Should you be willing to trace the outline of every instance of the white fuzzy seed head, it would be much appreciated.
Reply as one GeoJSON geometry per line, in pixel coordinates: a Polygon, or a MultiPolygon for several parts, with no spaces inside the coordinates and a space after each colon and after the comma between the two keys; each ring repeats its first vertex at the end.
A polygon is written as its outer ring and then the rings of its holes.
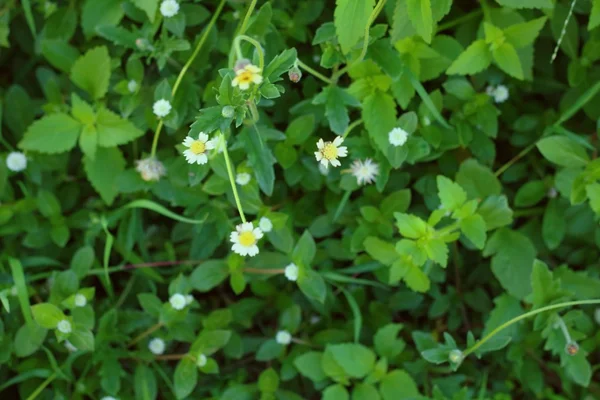
{"type": "Polygon", "coordinates": [[[264,232],[268,232],[272,231],[273,227],[273,225],[270,219],[266,217],[262,217],[259,221],[259,228],[264,232]]]}
{"type": "Polygon", "coordinates": [[[245,172],[241,172],[241,173],[236,174],[236,178],[235,180],[238,185],[243,186],[247,185],[249,183],[251,179],[251,175],[250,174],[245,172]]]}
{"type": "Polygon", "coordinates": [[[151,352],[156,355],[160,355],[164,353],[165,349],[165,341],[159,338],[154,338],[149,342],[148,347],[151,352]]]}
{"type": "Polygon", "coordinates": [[[156,101],[153,105],[153,112],[157,117],[162,118],[166,116],[170,113],[172,107],[170,102],[165,99],[161,99],[156,101]]]}
{"type": "Polygon", "coordinates": [[[169,301],[173,309],[177,310],[181,310],[187,306],[185,305],[187,305],[185,296],[179,293],[176,293],[170,297],[169,301]]]}
{"type": "Polygon", "coordinates": [[[407,133],[404,129],[397,127],[390,131],[388,135],[388,139],[390,144],[396,147],[402,146],[407,142],[408,136],[408,131],[407,133]]]}
{"type": "Polygon", "coordinates": [[[149,156],[149,158],[138,160],[136,162],[136,171],[139,172],[143,180],[148,182],[153,181],[158,181],[162,177],[166,175],[166,169],[160,161],[155,158],[149,156]]]}
{"type": "Polygon", "coordinates": [[[7,155],[6,161],[6,165],[8,169],[14,172],[19,172],[24,170],[27,166],[27,158],[23,153],[19,152],[12,152],[7,155]]]}
{"type": "Polygon", "coordinates": [[[197,366],[201,368],[205,366],[206,366],[208,360],[206,356],[203,354],[199,354],[197,358],[197,366]]]}
{"type": "Polygon", "coordinates": [[[133,93],[137,91],[138,85],[136,81],[134,80],[130,80],[127,85],[127,87],[130,93],[133,93]]]}
{"type": "Polygon", "coordinates": [[[71,324],[68,320],[62,320],[58,322],[56,329],[60,332],[66,334],[67,334],[71,333],[72,329],[71,324]]]}
{"type": "Polygon", "coordinates": [[[167,18],[173,17],[174,16],[178,13],[179,9],[179,5],[177,1],[173,0],[165,0],[161,3],[160,7],[160,11],[163,16],[167,18]]]}
{"type": "Polygon", "coordinates": [[[287,331],[286,330],[282,330],[277,332],[275,339],[277,343],[283,345],[287,345],[291,342],[292,338],[291,334],[287,331]]]}
{"type": "Polygon", "coordinates": [[[87,304],[87,300],[85,296],[81,294],[76,294],[74,300],[75,305],[78,307],[83,307],[87,304]]]}
{"type": "Polygon", "coordinates": [[[502,103],[506,101],[509,97],[509,91],[507,87],[503,85],[500,85],[495,88],[493,95],[495,103],[502,103]]]}
{"type": "Polygon", "coordinates": [[[291,281],[297,281],[299,273],[299,269],[297,265],[293,263],[292,263],[285,267],[284,274],[287,279],[291,281]]]}
{"type": "Polygon", "coordinates": [[[351,166],[351,171],[352,175],[356,178],[359,185],[369,184],[374,182],[376,178],[379,173],[379,165],[368,158],[363,161],[359,160],[354,161],[351,166]]]}

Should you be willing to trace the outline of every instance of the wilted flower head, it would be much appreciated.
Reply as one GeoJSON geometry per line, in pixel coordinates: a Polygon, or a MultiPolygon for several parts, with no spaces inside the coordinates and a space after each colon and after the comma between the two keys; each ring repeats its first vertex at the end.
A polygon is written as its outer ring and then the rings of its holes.
{"type": "Polygon", "coordinates": [[[138,83],[134,80],[130,80],[127,85],[129,92],[133,93],[137,90],[138,86],[138,83]]]}
{"type": "Polygon", "coordinates": [[[233,244],[232,247],[232,251],[242,256],[249,256],[253,257],[259,253],[259,249],[257,245],[259,239],[263,238],[263,231],[259,228],[254,228],[252,222],[247,222],[236,226],[236,231],[231,232],[230,236],[230,240],[233,244]]]}
{"type": "Polygon", "coordinates": [[[19,152],[12,152],[8,154],[6,160],[6,164],[9,170],[14,171],[12,172],[17,172],[21,171],[25,169],[27,165],[27,158],[23,153],[19,152]]]}
{"type": "Polygon", "coordinates": [[[295,65],[288,71],[288,76],[291,82],[292,82],[296,83],[300,81],[302,77],[302,73],[300,69],[295,65]]]}
{"type": "Polygon", "coordinates": [[[177,1],[173,0],[165,0],[161,3],[160,7],[160,11],[163,16],[169,18],[174,16],[178,13],[179,9],[179,5],[177,1]]]}
{"type": "Polygon", "coordinates": [[[240,69],[236,71],[236,77],[232,81],[232,87],[238,87],[242,90],[247,90],[250,86],[251,83],[258,84],[262,83],[263,79],[261,73],[261,69],[256,66],[252,64],[249,64],[240,69]]]}
{"type": "Polygon", "coordinates": [[[163,164],[154,157],[148,157],[150,158],[143,159],[136,161],[136,171],[140,173],[141,176],[144,181],[157,181],[166,174],[166,170],[163,164]]]}
{"type": "Polygon", "coordinates": [[[364,162],[360,160],[356,160],[352,163],[351,168],[351,172],[353,176],[355,176],[359,185],[369,184],[373,182],[379,173],[379,165],[371,160],[370,158],[366,158],[364,162]]]}
{"type": "Polygon", "coordinates": [[[250,60],[245,58],[242,58],[237,60],[233,68],[234,72],[238,73],[236,72],[243,70],[247,65],[251,65],[251,61],[250,60]]]}
{"type": "Polygon", "coordinates": [[[321,139],[317,142],[318,151],[314,153],[317,161],[319,161],[325,168],[330,164],[335,167],[342,165],[338,159],[339,158],[346,157],[348,153],[347,151],[347,147],[341,145],[344,140],[342,136],[338,136],[331,142],[326,142],[321,139]]]}
{"type": "Polygon", "coordinates": [[[486,92],[489,96],[493,97],[495,103],[501,103],[505,101],[509,98],[509,92],[508,88],[504,85],[498,85],[497,87],[489,86],[486,88],[486,92]]]}

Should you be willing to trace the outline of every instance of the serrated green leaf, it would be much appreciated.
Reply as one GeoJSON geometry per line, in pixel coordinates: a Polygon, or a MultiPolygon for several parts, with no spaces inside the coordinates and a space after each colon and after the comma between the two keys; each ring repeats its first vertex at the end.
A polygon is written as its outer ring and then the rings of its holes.
{"type": "Polygon", "coordinates": [[[500,46],[492,51],[493,57],[496,64],[504,71],[508,74],[518,79],[524,79],[523,69],[521,63],[519,56],[513,45],[505,42],[500,46]]]}
{"type": "Polygon", "coordinates": [[[426,43],[431,43],[433,32],[433,23],[434,25],[431,0],[407,0],[406,3],[408,14],[413,26],[426,43]]]}
{"type": "Polygon", "coordinates": [[[83,125],[65,113],[57,113],[46,116],[30,125],[19,145],[20,149],[36,151],[43,153],[59,153],[67,151],[73,148],[77,142],[79,134],[83,125]]]}
{"type": "Polygon", "coordinates": [[[143,131],[139,129],[129,121],[120,117],[116,114],[105,108],[101,108],[98,112],[96,120],[96,125],[98,133],[98,145],[102,147],[113,147],[127,143],[143,135],[143,131]]]}
{"type": "Polygon", "coordinates": [[[343,53],[347,54],[358,41],[363,37],[366,26],[369,20],[370,14],[374,7],[375,0],[337,0],[334,15],[334,22],[340,45],[343,53]]]}
{"type": "Polygon", "coordinates": [[[523,23],[512,25],[504,30],[505,39],[516,48],[524,47],[533,43],[546,23],[548,17],[542,17],[523,23]]]}
{"type": "Polygon", "coordinates": [[[125,160],[118,148],[103,148],[101,147],[97,149],[95,159],[92,160],[89,156],[84,156],[83,161],[85,171],[88,179],[94,188],[100,195],[106,204],[111,205],[119,192],[117,178],[125,169],[125,160]]]}
{"type": "Polygon", "coordinates": [[[471,75],[482,71],[490,65],[492,59],[492,55],[485,40],[481,39],[474,42],[463,52],[459,56],[450,66],[447,71],[447,74],[471,75]]]}
{"type": "Polygon", "coordinates": [[[111,72],[110,57],[106,46],[100,46],[87,51],[83,56],[79,57],[72,67],[70,75],[71,80],[79,87],[87,92],[94,99],[102,98],[107,93],[111,72]]]}

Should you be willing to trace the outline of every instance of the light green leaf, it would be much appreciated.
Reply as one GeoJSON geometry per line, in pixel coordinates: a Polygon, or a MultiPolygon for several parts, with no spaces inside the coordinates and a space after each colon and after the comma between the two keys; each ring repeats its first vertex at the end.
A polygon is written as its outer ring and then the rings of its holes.
{"type": "Polygon", "coordinates": [[[396,251],[395,246],[392,244],[382,240],[376,237],[367,237],[363,243],[366,251],[373,258],[383,264],[389,266],[395,262],[400,256],[396,251]]]}
{"type": "Polygon", "coordinates": [[[523,23],[512,25],[505,29],[504,33],[506,40],[516,48],[524,47],[533,43],[546,23],[548,17],[542,17],[523,23]]]}
{"type": "Polygon", "coordinates": [[[19,148],[26,150],[38,151],[44,153],[59,153],[67,151],[73,148],[77,142],[77,139],[82,128],[80,123],[66,114],[62,113],[57,113],[46,116],[30,125],[23,138],[19,144],[19,148]]]}
{"type": "Polygon", "coordinates": [[[97,145],[98,136],[97,135],[97,131],[94,125],[85,125],[79,137],[79,146],[82,152],[92,160],[96,157],[95,156],[97,145]]]}
{"type": "Polygon", "coordinates": [[[362,345],[354,343],[342,344],[328,345],[327,348],[331,353],[336,362],[342,367],[347,375],[354,378],[364,378],[367,374],[371,372],[375,364],[375,355],[372,350],[362,345]]]}
{"type": "Polygon", "coordinates": [[[127,143],[143,135],[143,131],[139,129],[129,121],[120,117],[111,111],[105,108],[101,108],[98,112],[96,125],[98,133],[98,145],[102,147],[113,147],[127,143]]]}
{"type": "Polygon", "coordinates": [[[483,199],[492,195],[499,195],[502,190],[502,186],[499,180],[489,168],[480,164],[476,159],[468,159],[462,163],[456,176],[456,182],[467,192],[469,199],[478,198],[483,199]]]}
{"type": "Polygon", "coordinates": [[[408,15],[413,26],[426,43],[431,43],[433,32],[433,23],[432,6],[430,0],[407,0],[406,4],[408,15]]]}
{"type": "Polygon", "coordinates": [[[548,191],[544,182],[540,180],[533,180],[527,182],[522,186],[520,187],[515,196],[514,203],[516,207],[530,207],[540,202],[546,195],[547,191],[548,191]]]}
{"type": "Polygon", "coordinates": [[[102,98],[107,93],[111,72],[110,57],[106,46],[100,46],[87,51],[84,55],[78,58],[71,70],[70,79],[78,86],[87,92],[94,99],[102,98]]]}
{"type": "Polygon", "coordinates": [[[117,177],[125,170],[125,160],[118,148],[97,148],[96,157],[92,160],[89,156],[84,156],[83,161],[85,171],[88,179],[94,188],[100,195],[106,204],[111,205],[118,193],[117,177]]]}
{"type": "Polygon", "coordinates": [[[589,156],[584,148],[573,140],[569,138],[561,136],[552,136],[540,140],[537,144],[538,149],[546,159],[558,165],[565,167],[584,167],[589,161],[589,156]]]}
{"type": "Polygon", "coordinates": [[[198,371],[195,361],[190,357],[184,357],[178,364],[175,370],[173,379],[174,383],[174,389],[177,399],[185,399],[192,393],[197,384],[198,375],[198,371]]]}
{"type": "Polygon", "coordinates": [[[362,117],[370,137],[382,153],[387,155],[390,148],[388,134],[396,126],[396,105],[394,100],[390,95],[382,93],[374,93],[365,98],[363,104],[362,117]]]}
{"type": "Polygon", "coordinates": [[[277,81],[280,76],[294,66],[297,59],[297,52],[295,48],[290,48],[292,49],[287,49],[273,58],[270,63],[266,67],[264,73],[264,77],[272,83],[277,81]]]}
{"type": "Polygon", "coordinates": [[[445,268],[447,266],[448,254],[448,248],[442,239],[431,238],[423,242],[423,247],[429,259],[435,262],[441,266],[445,268]]]}
{"type": "Polygon", "coordinates": [[[229,269],[227,263],[222,260],[209,260],[196,267],[190,276],[190,284],[197,290],[204,293],[211,290],[223,282],[229,274],[229,269]]]}
{"type": "Polygon", "coordinates": [[[524,1],[520,0],[496,0],[500,5],[508,7],[520,9],[521,8],[552,8],[553,6],[552,0],[528,0],[524,1]]]}
{"type": "Polygon", "coordinates": [[[273,192],[275,177],[273,164],[275,164],[276,160],[265,140],[260,135],[257,127],[255,126],[248,129],[245,129],[239,137],[244,146],[248,159],[250,165],[253,169],[254,174],[261,189],[267,196],[271,196],[273,192]]]}
{"type": "Polygon", "coordinates": [[[479,249],[483,249],[485,245],[486,237],[486,224],[482,216],[477,214],[473,214],[465,218],[460,221],[460,227],[463,234],[479,249]]]}
{"type": "Polygon", "coordinates": [[[380,328],[376,333],[373,340],[376,350],[380,357],[385,357],[389,360],[392,360],[400,354],[405,348],[406,344],[402,338],[398,337],[399,332],[403,328],[403,324],[390,323],[380,328]]]}
{"type": "Polygon", "coordinates": [[[475,74],[482,71],[488,67],[491,62],[492,56],[485,40],[481,39],[474,42],[462,53],[459,56],[450,66],[446,73],[450,75],[454,74],[467,75],[475,74]]]}
{"type": "Polygon", "coordinates": [[[343,53],[347,54],[358,41],[363,37],[370,15],[375,3],[375,0],[337,0],[334,15],[334,22],[340,45],[343,53]]]}
{"type": "Polygon", "coordinates": [[[87,351],[93,351],[95,347],[95,342],[93,334],[90,330],[86,330],[76,329],[69,336],[69,340],[78,350],[87,351]]]}
{"type": "Polygon", "coordinates": [[[312,236],[308,230],[306,229],[298,241],[295,247],[292,255],[292,259],[301,264],[305,266],[310,266],[315,256],[316,252],[316,245],[312,236]]]}
{"type": "Polygon", "coordinates": [[[95,34],[97,28],[104,26],[115,26],[120,22],[124,15],[123,0],[85,0],[82,11],[81,19],[81,23],[85,36],[89,38],[95,34]]]}
{"type": "Polygon", "coordinates": [[[48,303],[43,303],[32,306],[31,309],[32,313],[35,320],[41,328],[50,329],[55,329],[58,323],[62,320],[66,318],[63,312],[59,308],[52,304],[48,303]]]}
{"type": "Polygon", "coordinates": [[[309,298],[317,301],[321,303],[324,303],[327,291],[327,288],[324,279],[316,272],[308,268],[305,273],[301,274],[298,279],[298,285],[302,292],[309,298]]]}
{"type": "Polygon", "coordinates": [[[132,3],[140,9],[144,11],[147,15],[151,23],[154,23],[154,21],[156,13],[158,6],[159,0],[132,0],[132,3]]]}
{"type": "Polygon", "coordinates": [[[339,384],[328,386],[323,392],[322,400],[350,400],[349,394],[345,387],[339,384]]]}
{"type": "Polygon", "coordinates": [[[295,358],[293,363],[297,370],[304,376],[309,378],[314,382],[320,382],[326,379],[327,376],[323,370],[322,365],[322,360],[323,356],[322,353],[314,351],[310,351],[295,358]]]}
{"type": "Polygon", "coordinates": [[[413,379],[403,370],[393,370],[382,379],[380,385],[380,392],[384,400],[395,400],[412,399],[420,396],[417,386],[413,379]]]}
{"type": "Polygon", "coordinates": [[[400,213],[394,213],[394,217],[396,218],[396,224],[401,234],[405,237],[413,239],[418,239],[426,235],[428,231],[428,227],[427,223],[420,218],[416,216],[408,214],[400,213]]]}
{"type": "Polygon", "coordinates": [[[600,25],[600,0],[592,0],[592,9],[590,15],[588,26],[588,31],[590,31],[600,25]]]}
{"type": "Polygon", "coordinates": [[[492,51],[493,56],[494,60],[499,67],[508,74],[518,79],[524,79],[523,69],[521,63],[519,56],[516,51],[514,46],[509,43],[504,43],[500,46],[492,51]]]}
{"type": "Polygon", "coordinates": [[[438,194],[443,208],[448,211],[453,211],[461,207],[467,201],[467,194],[461,186],[449,179],[439,174],[436,179],[437,180],[438,194]]]}

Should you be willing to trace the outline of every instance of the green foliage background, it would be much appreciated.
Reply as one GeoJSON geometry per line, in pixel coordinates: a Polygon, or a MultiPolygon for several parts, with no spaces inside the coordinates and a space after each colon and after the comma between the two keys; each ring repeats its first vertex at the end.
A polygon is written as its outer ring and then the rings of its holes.
{"type": "Polygon", "coordinates": [[[181,0],[176,16],[164,17],[160,0],[0,0],[0,303],[0,394],[3,399],[299,399],[352,400],[451,399],[600,399],[600,225],[600,163],[597,158],[600,123],[600,0],[511,0],[220,0],[181,0]],[[274,225],[259,242],[259,255],[243,258],[230,250],[230,233],[245,219],[256,225],[264,217],[274,225]],[[204,165],[186,163],[182,140],[202,132],[222,140],[204,165]],[[327,141],[343,135],[349,154],[338,168],[320,169],[314,155],[320,137],[327,141]],[[231,85],[242,57],[260,67],[263,81],[244,91],[231,85]],[[359,185],[349,168],[353,160],[373,159],[380,169],[373,185],[359,185]],[[144,158],[163,165],[166,173],[157,180],[144,180],[135,164],[144,158]],[[24,152],[28,166],[19,172],[7,160],[14,151],[24,152]],[[388,133],[400,127],[409,137],[402,146],[391,146],[388,133]],[[163,119],[153,114],[153,104],[163,98],[173,106],[163,119]],[[298,267],[298,280],[287,280],[284,271],[291,262],[298,267]],[[234,183],[238,173],[251,174],[248,185],[234,183]],[[163,340],[166,349],[150,351],[153,338],[163,340]]]}

